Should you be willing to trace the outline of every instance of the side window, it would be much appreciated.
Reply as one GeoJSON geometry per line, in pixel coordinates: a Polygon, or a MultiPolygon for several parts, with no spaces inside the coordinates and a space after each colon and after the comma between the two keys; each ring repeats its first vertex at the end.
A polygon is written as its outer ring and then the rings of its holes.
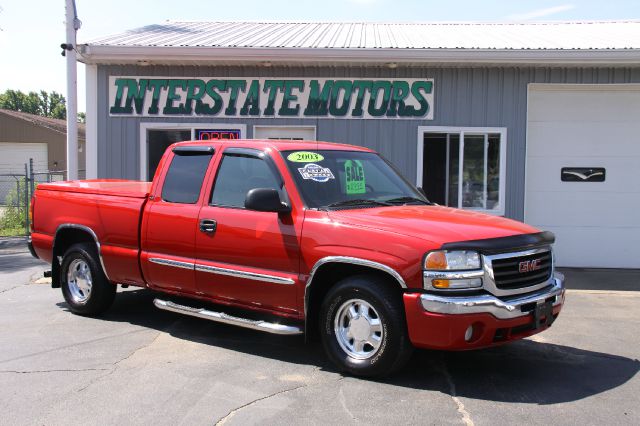
{"type": "Polygon", "coordinates": [[[259,158],[239,155],[225,155],[220,166],[214,186],[211,199],[211,204],[215,205],[231,207],[239,207],[244,208],[245,197],[248,191],[255,188],[272,188],[280,191],[279,181],[265,161],[259,158]]]}
{"type": "Polygon", "coordinates": [[[162,199],[168,202],[189,204],[193,204],[197,202],[207,168],[212,157],[212,153],[194,152],[176,152],[166,175],[162,191],[162,199]]]}

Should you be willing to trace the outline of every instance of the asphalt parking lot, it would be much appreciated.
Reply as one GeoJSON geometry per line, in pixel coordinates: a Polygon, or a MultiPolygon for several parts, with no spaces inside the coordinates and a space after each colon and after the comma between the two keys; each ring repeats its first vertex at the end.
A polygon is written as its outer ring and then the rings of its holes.
{"type": "Polygon", "coordinates": [[[640,271],[567,271],[569,287],[565,308],[554,326],[545,333],[502,347],[478,351],[454,353],[417,350],[408,366],[398,374],[378,382],[339,375],[327,361],[319,344],[305,344],[302,338],[273,336],[158,310],[152,306],[153,295],[146,290],[130,289],[118,293],[114,307],[100,319],[75,316],[69,312],[60,292],[38,282],[47,266],[31,257],[20,244],[0,245],[0,424],[12,425],[137,424],[171,425],[256,424],[463,424],[470,425],[535,424],[640,424],[640,361],[640,271]]]}

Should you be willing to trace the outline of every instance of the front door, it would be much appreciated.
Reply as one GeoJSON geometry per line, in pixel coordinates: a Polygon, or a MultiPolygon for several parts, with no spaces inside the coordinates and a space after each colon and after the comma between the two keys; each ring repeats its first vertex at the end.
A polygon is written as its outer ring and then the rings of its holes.
{"type": "Polygon", "coordinates": [[[286,214],[252,211],[244,208],[245,193],[254,188],[273,188],[280,191],[282,200],[286,195],[282,178],[269,156],[259,151],[239,148],[227,148],[221,161],[209,203],[204,204],[199,217],[200,223],[206,225],[196,236],[196,278],[198,291],[219,300],[293,314],[297,313],[296,290],[300,254],[299,241],[302,223],[302,215],[296,211],[286,214]]]}

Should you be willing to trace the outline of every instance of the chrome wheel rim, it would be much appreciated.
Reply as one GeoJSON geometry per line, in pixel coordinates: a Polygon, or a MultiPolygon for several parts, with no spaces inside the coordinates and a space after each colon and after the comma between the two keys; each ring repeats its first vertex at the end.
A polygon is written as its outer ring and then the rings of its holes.
{"type": "Polygon", "coordinates": [[[92,286],[92,280],[91,273],[88,263],[81,259],[74,259],[69,265],[67,273],[67,281],[68,287],[71,297],[75,303],[81,304],[85,304],[88,300],[90,298],[92,286]]]}
{"type": "Polygon", "coordinates": [[[369,303],[361,299],[351,299],[341,305],[337,311],[334,320],[334,329],[336,338],[341,348],[351,357],[358,359],[368,359],[374,356],[379,350],[384,337],[384,330],[378,313],[369,303]]]}

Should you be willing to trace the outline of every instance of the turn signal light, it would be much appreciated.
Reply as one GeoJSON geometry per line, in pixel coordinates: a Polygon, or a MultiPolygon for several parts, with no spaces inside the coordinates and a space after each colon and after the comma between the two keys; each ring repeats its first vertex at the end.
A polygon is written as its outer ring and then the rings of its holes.
{"type": "Polygon", "coordinates": [[[445,279],[433,279],[432,282],[433,287],[440,289],[446,289],[450,287],[450,281],[445,279]]]}
{"type": "MultiPolygon", "coordinates": [[[[425,263],[426,269],[435,270],[447,270],[447,261],[446,257],[445,252],[441,251],[435,251],[437,252],[432,252],[427,255],[425,263]]],[[[448,281],[446,280],[440,280],[443,281],[448,281]]]]}
{"type": "Polygon", "coordinates": [[[478,252],[461,250],[455,251],[438,250],[428,253],[425,259],[425,264],[424,266],[426,270],[460,270],[481,269],[481,264],[480,257],[478,252]]]}

